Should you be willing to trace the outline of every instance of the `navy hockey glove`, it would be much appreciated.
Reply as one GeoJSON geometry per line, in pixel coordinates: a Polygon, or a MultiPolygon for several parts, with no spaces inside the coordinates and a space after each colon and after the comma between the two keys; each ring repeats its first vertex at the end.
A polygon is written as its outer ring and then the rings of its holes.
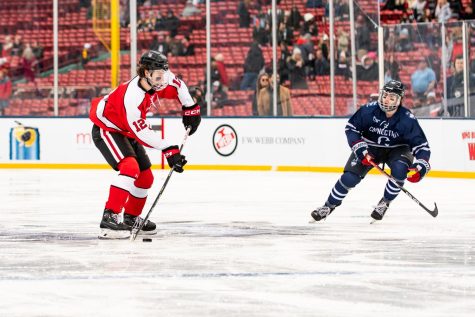
{"type": "Polygon", "coordinates": [[[368,146],[366,142],[362,140],[358,140],[353,144],[352,148],[351,148],[356,157],[360,160],[362,164],[368,166],[372,166],[370,162],[369,161],[373,159],[371,155],[368,152],[368,146]]]}
{"type": "Polygon", "coordinates": [[[185,158],[185,156],[181,154],[178,146],[174,145],[162,150],[162,152],[167,160],[169,167],[174,169],[176,172],[181,173],[185,170],[182,168],[186,165],[187,161],[185,158]]]}
{"type": "Polygon", "coordinates": [[[406,179],[413,183],[419,182],[429,171],[430,169],[430,165],[427,160],[421,159],[416,159],[412,165],[408,170],[415,171],[417,172],[406,179]]]}
{"type": "Polygon", "coordinates": [[[182,114],[183,118],[182,121],[184,125],[185,129],[191,128],[189,135],[192,135],[197,129],[201,121],[200,106],[196,104],[190,107],[188,107],[182,106],[182,114]]]}

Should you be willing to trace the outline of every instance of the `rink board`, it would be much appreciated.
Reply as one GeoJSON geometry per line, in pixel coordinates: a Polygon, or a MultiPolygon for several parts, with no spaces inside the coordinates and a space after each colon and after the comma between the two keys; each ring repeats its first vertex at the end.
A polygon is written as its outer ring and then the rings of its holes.
{"type": "MultiPolygon", "coordinates": [[[[227,169],[336,172],[342,170],[350,151],[343,131],[348,118],[204,118],[197,133],[189,138],[184,151],[187,156],[190,169],[227,169]]],[[[8,168],[36,167],[57,168],[106,168],[103,158],[93,144],[91,136],[91,124],[88,118],[1,118],[0,123],[0,166],[8,168]],[[23,130],[18,131],[19,127],[15,120],[19,121],[34,134],[35,140],[31,138],[26,142],[21,141],[23,130]],[[33,158],[25,160],[24,156],[33,158]]],[[[475,120],[446,120],[421,119],[419,121],[425,132],[432,150],[432,176],[463,177],[475,178],[475,120]]],[[[180,143],[184,134],[184,129],[180,118],[149,118],[150,122],[157,131],[157,137],[163,137],[172,144],[180,143]]],[[[159,167],[163,165],[161,152],[149,148],[148,152],[153,163],[159,167]]]]}

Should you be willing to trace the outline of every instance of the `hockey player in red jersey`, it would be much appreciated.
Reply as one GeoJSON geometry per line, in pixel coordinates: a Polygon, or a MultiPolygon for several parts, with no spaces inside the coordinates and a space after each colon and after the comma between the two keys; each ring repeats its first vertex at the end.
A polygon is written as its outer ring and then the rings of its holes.
{"type": "MultiPolygon", "coordinates": [[[[167,160],[169,166],[179,173],[183,172],[183,168],[187,161],[180,151],[178,146],[169,144],[166,140],[162,140],[160,132],[152,130],[145,116],[156,98],[177,99],[182,105],[182,119],[185,129],[190,129],[190,136],[196,131],[201,121],[200,109],[199,105],[195,104],[184,82],[177,78],[169,70],[167,57],[159,52],[151,50],[141,56],[137,70],[138,76],[120,85],[110,93],[91,105],[90,118],[94,123],[92,134],[94,143],[111,167],[120,173],[111,185],[108,198],[100,225],[101,231],[100,238],[129,238],[131,228],[136,220],[141,221],[140,215],[145,204],[148,190],[153,182],[150,159],[146,153],[144,146],[161,150],[167,160]],[[123,222],[118,216],[124,210],[123,222]]],[[[156,234],[156,224],[148,220],[142,229],[141,234],[156,234]]]]}

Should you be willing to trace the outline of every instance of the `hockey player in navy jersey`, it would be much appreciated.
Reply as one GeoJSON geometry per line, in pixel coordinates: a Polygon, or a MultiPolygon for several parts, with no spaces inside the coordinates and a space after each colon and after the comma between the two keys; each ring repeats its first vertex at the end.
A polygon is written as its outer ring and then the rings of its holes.
{"type": "MultiPolygon", "coordinates": [[[[399,185],[403,185],[406,178],[412,182],[419,182],[430,170],[429,160],[430,156],[430,148],[424,133],[411,111],[401,105],[405,91],[404,85],[400,81],[392,80],[384,85],[379,95],[378,101],[371,102],[361,107],[349,120],[345,128],[348,143],[351,148],[352,152],[344,168],[344,172],[333,188],[324,205],[311,212],[311,216],[316,222],[326,218],[336,207],[340,205],[350,190],[360,182],[372,168],[370,161],[377,164],[385,163],[391,170],[391,174],[399,185]],[[407,173],[411,170],[416,172],[408,178],[407,173]]],[[[400,192],[400,188],[395,185],[391,179],[387,181],[383,196],[372,212],[371,217],[376,220],[382,219],[390,204],[400,192]]]]}
{"type": "MultiPolygon", "coordinates": [[[[178,100],[182,107],[182,119],[185,129],[190,129],[190,136],[196,131],[201,121],[200,108],[192,98],[185,83],[170,71],[167,57],[159,52],[151,50],[143,54],[140,59],[136,77],[120,85],[106,96],[92,103],[90,114],[90,118],[93,122],[92,136],[94,143],[111,167],[119,173],[111,185],[100,225],[101,231],[100,238],[127,238],[134,223],[144,221],[140,216],[144,207],[147,197],[147,193],[154,180],[151,168],[151,163],[144,147],[154,148],[162,151],[170,167],[179,173],[183,172],[187,160],[180,152],[179,147],[163,139],[159,131],[152,130],[146,116],[154,102],[161,98],[178,100]],[[123,222],[118,216],[124,211],[123,222]]],[[[141,234],[156,234],[156,225],[148,219],[141,229],[141,234]]]]}

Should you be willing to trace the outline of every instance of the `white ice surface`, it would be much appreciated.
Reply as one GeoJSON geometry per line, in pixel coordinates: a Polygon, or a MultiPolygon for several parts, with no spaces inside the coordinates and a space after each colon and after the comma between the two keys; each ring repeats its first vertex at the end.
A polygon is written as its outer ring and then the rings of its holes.
{"type": "MultiPolygon", "coordinates": [[[[392,205],[382,223],[370,225],[370,212],[382,195],[386,180],[383,176],[369,175],[323,223],[308,224],[310,211],[325,201],[339,174],[259,172],[191,171],[174,175],[151,217],[160,228],[152,243],[97,240],[98,227],[109,184],[115,174],[112,170],[0,170],[0,316],[226,316],[379,316],[475,316],[475,180],[426,178],[420,184],[407,184],[407,189],[430,208],[437,202],[440,214],[434,219],[402,193],[392,205]]],[[[166,172],[157,171],[147,210],[166,176],[166,172]]]]}

